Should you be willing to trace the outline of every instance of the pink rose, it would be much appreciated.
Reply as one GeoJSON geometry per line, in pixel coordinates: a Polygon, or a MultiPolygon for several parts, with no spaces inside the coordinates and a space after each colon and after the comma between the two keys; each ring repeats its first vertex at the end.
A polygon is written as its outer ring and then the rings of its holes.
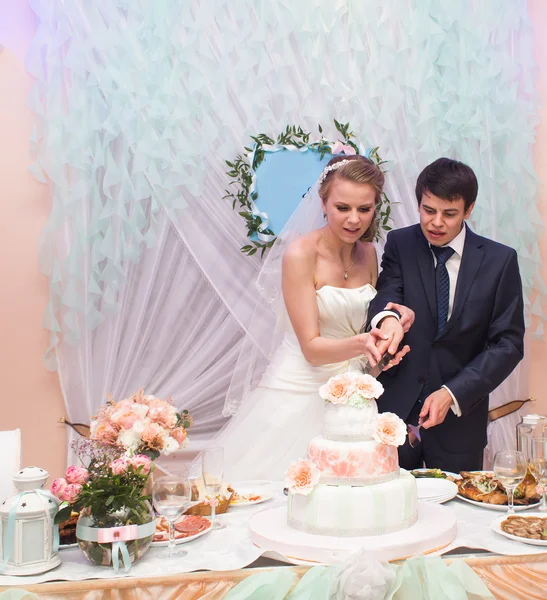
{"type": "Polygon", "coordinates": [[[333,155],[342,153],[342,152],[346,155],[355,155],[356,153],[355,149],[352,146],[348,145],[344,145],[341,141],[337,141],[333,146],[331,152],[333,155]]]}
{"type": "Polygon", "coordinates": [[[132,398],[128,399],[124,399],[120,401],[113,406],[114,410],[113,412],[129,412],[133,409],[134,402],[132,398]]]}
{"type": "Polygon", "coordinates": [[[176,440],[179,445],[184,444],[182,443],[186,440],[187,434],[186,430],[182,427],[177,427],[172,430],[170,435],[176,440]]]}
{"type": "Polygon", "coordinates": [[[64,500],[64,493],[67,486],[67,481],[63,478],[58,478],[53,481],[51,488],[51,493],[60,500],[64,500]]]}
{"type": "Polygon", "coordinates": [[[131,428],[135,422],[139,419],[139,415],[129,409],[125,410],[120,410],[115,412],[112,416],[112,421],[118,426],[122,428],[127,430],[131,428]]]}
{"type": "Polygon", "coordinates": [[[67,470],[65,475],[66,481],[70,484],[83,484],[88,481],[89,477],[88,471],[83,467],[70,466],[67,470]]]}
{"type": "Polygon", "coordinates": [[[70,504],[74,503],[80,493],[82,489],[82,485],[78,484],[68,484],[64,490],[63,498],[62,499],[66,501],[70,504]]]}
{"type": "Polygon", "coordinates": [[[402,446],[405,442],[407,432],[407,428],[403,420],[393,413],[388,412],[377,415],[373,423],[374,427],[373,436],[377,442],[391,446],[402,446]]]}
{"type": "Polygon", "coordinates": [[[163,449],[165,444],[164,439],[164,430],[159,424],[155,423],[149,423],[145,428],[142,434],[142,441],[151,449],[159,451],[163,449]]]}
{"type": "Polygon", "coordinates": [[[109,464],[110,469],[114,475],[121,475],[127,472],[128,467],[130,463],[128,457],[121,457],[116,459],[109,464]]]}
{"type": "Polygon", "coordinates": [[[327,383],[320,387],[319,392],[320,397],[334,404],[346,404],[353,391],[353,387],[351,377],[347,372],[343,374],[331,377],[327,383]]]}
{"type": "Polygon", "coordinates": [[[151,461],[149,457],[143,454],[139,454],[133,457],[132,457],[130,461],[136,472],[141,466],[140,474],[146,475],[150,472],[151,468],[151,461]]]}
{"type": "Polygon", "coordinates": [[[155,422],[162,426],[163,428],[168,429],[175,427],[177,420],[177,412],[175,407],[168,402],[157,399],[150,401],[148,416],[155,422]]]}
{"type": "Polygon", "coordinates": [[[106,421],[94,421],[91,426],[91,438],[96,440],[102,443],[109,444],[113,444],[117,443],[118,437],[118,431],[110,422],[106,421]]]}
{"type": "Polygon", "coordinates": [[[366,374],[357,374],[354,378],[353,382],[355,391],[359,393],[363,397],[367,399],[376,399],[383,394],[384,390],[383,385],[370,375],[366,374]]]}
{"type": "Polygon", "coordinates": [[[300,460],[290,466],[285,475],[285,484],[292,493],[307,495],[312,491],[315,485],[319,482],[320,472],[314,463],[309,460],[300,460]]]}

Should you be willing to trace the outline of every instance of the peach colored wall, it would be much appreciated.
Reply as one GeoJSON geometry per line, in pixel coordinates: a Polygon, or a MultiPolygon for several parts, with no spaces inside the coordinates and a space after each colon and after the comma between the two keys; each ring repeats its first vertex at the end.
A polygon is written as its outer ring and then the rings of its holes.
{"type": "MultiPolygon", "coordinates": [[[[6,47],[0,54],[0,199],[3,209],[3,218],[0,222],[0,257],[4,290],[0,298],[0,327],[3,342],[0,346],[0,379],[2,386],[0,429],[22,428],[23,434],[23,464],[39,464],[50,472],[54,478],[64,471],[66,435],[64,427],[56,422],[64,413],[64,407],[56,375],[45,370],[42,360],[49,338],[42,326],[42,319],[47,300],[47,280],[38,271],[38,236],[44,225],[49,211],[47,188],[34,181],[26,169],[31,160],[28,143],[34,117],[24,104],[32,83],[24,65],[24,57],[36,28],[35,18],[25,0],[0,0],[0,43],[6,47]]],[[[543,184],[547,183],[547,3],[543,0],[529,0],[530,14],[535,33],[535,55],[539,68],[537,85],[542,105],[535,149],[535,164],[538,175],[543,184]]],[[[547,341],[531,341],[531,394],[539,400],[535,409],[547,415],[547,341]]],[[[547,224],[547,187],[543,185],[539,205],[543,220],[547,224]]],[[[544,266],[544,277],[547,282],[547,235],[542,235],[541,250],[544,266]]]]}
{"type": "Polygon", "coordinates": [[[56,422],[65,413],[57,376],[45,369],[42,358],[48,344],[48,335],[41,325],[47,300],[48,280],[39,273],[37,239],[44,225],[50,209],[46,186],[37,183],[27,171],[31,160],[28,141],[33,123],[33,116],[26,106],[26,99],[31,87],[32,81],[25,68],[23,59],[36,28],[34,17],[25,0],[0,0],[0,44],[4,45],[4,50],[0,52],[0,201],[2,208],[0,223],[0,260],[3,288],[0,298],[0,379],[2,387],[0,422],[0,430],[22,428],[23,444],[23,465],[35,464],[47,469],[52,477],[58,476],[64,471],[66,436],[65,427],[56,422]]]}

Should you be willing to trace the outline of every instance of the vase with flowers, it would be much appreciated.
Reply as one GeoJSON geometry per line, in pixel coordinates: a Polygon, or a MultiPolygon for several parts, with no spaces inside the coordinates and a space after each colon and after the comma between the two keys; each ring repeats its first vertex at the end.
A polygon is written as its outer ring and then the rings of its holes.
{"type": "Polygon", "coordinates": [[[55,523],[62,523],[74,512],[79,513],[76,535],[79,546],[90,561],[98,565],[112,565],[116,571],[122,566],[127,571],[135,560],[143,556],[149,547],[155,532],[155,518],[146,491],[147,481],[154,467],[152,460],[163,454],[169,454],[186,444],[191,419],[186,411],[179,413],[171,401],[164,401],[140,392],[117,403],[111,398],[92,421],[90,439],[83,438],[75,441],[73,447],[83,466],[69,466],[64,478],[56,479],[52,485],[52,493],[66,504],[56,516],[55,523]]]}

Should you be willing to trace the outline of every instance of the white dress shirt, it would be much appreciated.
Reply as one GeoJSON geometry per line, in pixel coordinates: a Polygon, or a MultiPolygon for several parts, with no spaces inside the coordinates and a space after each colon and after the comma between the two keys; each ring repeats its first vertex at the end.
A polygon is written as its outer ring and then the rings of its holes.
{"type": "MultiPolygon", "coordinates": [[[[453,248],[454,252],[450,258],[446,262],[446,267],[449,277],[449,295],[448,320],[450,319],[452,313],[458,276],[462,258],[466,234],[465,224],[459,234],[446,246],[453,248]]],[[[382,311],[375,316],[371,322],[371,328],[377,327],[382,319],[387,316],[395,316],[398,318],[396,314],[390,311],[382,311]]],[[[452,391],[445,385],[441,386],[446,389],[452,398],[453,402],[451,406],[452,411],[459,417],[462,413],[458,403],[452,391]]],[[[434,253],[431,251],[433,257],[435,268],[437,261],[434,253]]]]}

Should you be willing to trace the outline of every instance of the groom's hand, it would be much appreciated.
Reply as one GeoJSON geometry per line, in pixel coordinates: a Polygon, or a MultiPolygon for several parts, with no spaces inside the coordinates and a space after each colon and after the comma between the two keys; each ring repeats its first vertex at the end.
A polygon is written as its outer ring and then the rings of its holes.
{"type": "Polygon", "coordinates": [[[453,398],[445,388],[441,388],[428,396],[425,400],[419,416],[419,423],[423,428],[427,429],[442,423],[445,419],[448,412],[453,402],[453,398]]]}
{"type": "Polygon", "coordinates": [[[403,305],[391,302],[389,302],[383,310],[393,310],[397,311],[400,315],[400,323],[403,329],[404,333],[407,333],[412,325],[415,319],[415,314],[413,310],[403,305]]]}

